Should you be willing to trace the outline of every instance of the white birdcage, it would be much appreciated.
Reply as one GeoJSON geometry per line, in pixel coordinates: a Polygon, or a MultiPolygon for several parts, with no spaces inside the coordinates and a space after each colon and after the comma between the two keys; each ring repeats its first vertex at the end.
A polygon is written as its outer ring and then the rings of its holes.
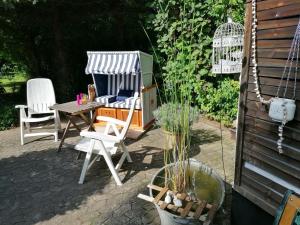
{"type": "Polygon", "coordinates": [[[228,22],[218,27],[214,35],[213,42],[213,49],[212,68],[212,72],[216,74],[227,74],[240,73],[242,68],[243,47],[244,39],[244,28],[241,24],[233,22],[231,18],[228,18],[228,22]]]}

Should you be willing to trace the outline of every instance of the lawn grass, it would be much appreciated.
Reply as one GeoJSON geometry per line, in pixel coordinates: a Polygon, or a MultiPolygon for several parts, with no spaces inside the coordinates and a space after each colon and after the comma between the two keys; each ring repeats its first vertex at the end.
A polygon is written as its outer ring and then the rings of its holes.
{"type": "Polygon", "coordinates": [[[24,98],[24,93],[20,93],[19,91],[21,87],[25,84],[28,78],[27,77],[25,73],[18,73],[13,76],[6,76],[0,75],[0,131],[3,130],[8,129],[15,126],[18,122],[18,110],[15,109],[15,105],[20,104],[22,104],[27,101],[24,98]],[[4,94],[1,90],[1,87],[3,87],[5,91],[4,94]]]}
{"type": "Polygon", "coordinates": [[[28,79],[26,74],[24,73],[18,73],[11,77],[3,76],[0,75],[0,84],[3,88],[4,87],[6,93],[16,93],[20,89],[21,85],[25,83],[27,80],[28,79]]]}

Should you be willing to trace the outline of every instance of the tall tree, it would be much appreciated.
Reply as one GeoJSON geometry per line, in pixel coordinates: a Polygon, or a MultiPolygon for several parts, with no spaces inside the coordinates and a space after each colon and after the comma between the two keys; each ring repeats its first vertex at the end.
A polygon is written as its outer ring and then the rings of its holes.
{"type": "Polygon", "coordinates": [[[126,0],[128,1],[114,0],[109,1],[101,0],[30,0],[24,1],[10,0],[0,1],[0,57],[23,63],[27,69],[30,77],[48,77],[52,79],[59,99],[64,100],[73,98],[75,93],[79,91],[86,91],[86,84],[91,81],[84,74],[84,68],[87,60],[85,51],[90,50],[133,50],[140,49],[146,51],[148,50],[148,41],[145,36],[139,22],[144,23],[144,19],[149,9],[146,8],[146,0],[126,0]]]}

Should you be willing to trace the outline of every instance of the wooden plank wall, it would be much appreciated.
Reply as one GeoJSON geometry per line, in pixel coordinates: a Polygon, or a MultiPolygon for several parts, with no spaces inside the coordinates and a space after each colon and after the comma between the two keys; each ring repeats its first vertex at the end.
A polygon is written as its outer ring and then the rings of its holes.
{"type": "MultiPolygon", "coordinates": [[[[255,93],[252,70],[251,47],[251,25],[252,19],[251,6],[251,0],[246,0],[246,7],[245,30],[245,42],[243,68],[241,76],[241,91],[240,95],[237,146],[235,180],[234,189],[253,202],[268,212],[273,215],[281,200],[289,184],[300,189],[300,73],[298,76],[296,99],[297,106],[295,119],[287,124],[284,130],[283,154],[279,154],[277,148],[278,132],[278,123],[274,123],[268,116],[268,111],[258,100],[255,93]],[[245,162],[260,169],[260,172],[245,167],[245,162]],[[277,179],[272,179],[261,172],[262,171],[266,172],[277,179]],[[288,183],[284,184],[278,180],[280,179],[288,183]]],[[[291,44],[300,16],[300,0],[257,0],[257,17],[258,21],[257,38],[257,44],[258,66],[260,86],[263,97],[268,99],[276,94],[277,89],[286,61],[291,44]]],[[[288,94],[290,97],[293,91],[293,82],[289,84],[288,94]]]]}

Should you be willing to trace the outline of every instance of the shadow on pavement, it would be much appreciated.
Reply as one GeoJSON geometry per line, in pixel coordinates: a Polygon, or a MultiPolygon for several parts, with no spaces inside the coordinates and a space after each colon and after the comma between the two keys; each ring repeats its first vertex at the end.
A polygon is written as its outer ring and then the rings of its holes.
{"type": "MultiPolygon", "coordinates": [[[[40,221],[48,220],[56,215],[65,214],[67,211],[77,209],[86,201],[88,197],[94,194],[101,193],[108,184],[110,189],[114,189],[115,183],[107,166],[103,159],[92,167],[87,174],[85,182],[82,186],[78,184],[79,176],[82,168],[84,157],[76,161],[77,151],[66,149],[57,154],[55,149],[52,148],[47,150],[29,152],[17,157],[4,158],[0,160],[0,224],[34,224],[40,221]]],[[[134,176],[140,171],[152,168],[155,164],[146,167],[143,163],[142,155],[137,152],[130,152],[135,163],[129,164],[124,163],[125,171],[128,169],[136,171],[130,174],[130,178],[134,176]]],[[[119,160],[120,154],[113,158],[114,164],[119,160]]],[[[125,178],[122,182],[126,182],[129,178],[125,178]]],[[[157,157],[161,158],[158,152],[157,157]]],[[[160,162],[157,166],[161,166],[160,162]]]]}

